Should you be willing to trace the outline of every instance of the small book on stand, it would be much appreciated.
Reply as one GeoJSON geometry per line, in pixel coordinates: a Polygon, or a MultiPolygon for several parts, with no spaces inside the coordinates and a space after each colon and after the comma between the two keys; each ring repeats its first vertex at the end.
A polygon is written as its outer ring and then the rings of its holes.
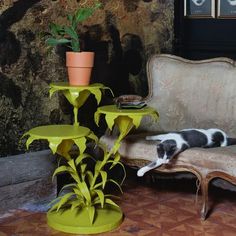
{"type": "Polygon", "coordinates": [[[141,100],[144,99],[140,96],[136,95],[122,95],[120,96],[114,100],[116,105],[118,109],[140,109],[146,106],[146,102],[141,100]]]}

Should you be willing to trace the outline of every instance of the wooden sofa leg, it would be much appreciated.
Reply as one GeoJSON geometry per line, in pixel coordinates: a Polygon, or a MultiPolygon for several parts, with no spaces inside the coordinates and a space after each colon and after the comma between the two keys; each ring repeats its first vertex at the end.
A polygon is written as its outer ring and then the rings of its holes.
{"type": "Polygon", "coordinates": [[[209,181],[206,180],[206,178],[202,178],[201,184],[202,198],[203,203],[201,211],[201,219],[204,220],[206,219],[208,211],[208,193],[209,181]]]}

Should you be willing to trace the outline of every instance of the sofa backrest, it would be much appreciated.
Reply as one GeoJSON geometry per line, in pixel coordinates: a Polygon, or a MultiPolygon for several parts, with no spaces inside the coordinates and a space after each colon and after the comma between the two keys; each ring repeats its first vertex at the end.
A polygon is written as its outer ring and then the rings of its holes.
{"type": "Polygon", "coordinates": [[[140,129],[147,131],[151,131],[166,132],[179,130],[185,128],[219,128],[224,130],[230,136],[236,137],[236,69],[234,60],[226,58],[219,58],[197,61],[187,60],[176,56],[164,54],[151,56],[147,64],[147,73],[149,85],[149,94],[146,99],[149,106],[153,107],[158,110],[160,117],[159,122],[155,123],[149,118],[145,118],[142,123],[140,129]]]}

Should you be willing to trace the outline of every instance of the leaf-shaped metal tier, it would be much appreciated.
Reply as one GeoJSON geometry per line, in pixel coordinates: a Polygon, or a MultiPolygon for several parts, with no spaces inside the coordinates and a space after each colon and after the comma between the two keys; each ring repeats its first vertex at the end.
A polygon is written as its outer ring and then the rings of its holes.
{"type": "Polygon", "coordinates": [[[26,142],[26,146],[28,150],[30,144],[35,140],[41,140],[39,139],[47,140],[50,148],[53,154],[57,153],[63,157],[68,161],[70,161],[71,157],[69,152],[72,150],[72,145],[76,144],[81,154],[85,151],[86,147],[86,143],[87,139],[91,139],[97,141],[97,136],[86,127],[70,125],[47,125],[45,126],[39,126],[30,130],[22,136],[29,136],[26,142]]]}
{"type": "Polygon", "coordinates": [[[118,108],[114,105],[110,105],[106,106],[103,106],[98,108],[94,116],[95,122],[98,126],[101,114],[105,115],[105,119],[108,127],[111,131],[113,127],[113,126],[117,124],[119,131],[119,136],[115,142],[114,145],[110,151],[110,153],[108,156],[108,160],[111,154],[115,154],[117,153],[120,146],[121,140],[130,132],[132,128],[136,128],[137,129],[140,125],[141,121],[144,116],[151,116],[154,121],[158,120],[159,115],[157,111],[150,107],[146,107],[139,109],[120,109],[118,108]]]}
{"type": "Polygon", "coordinates": [[[50,86],[50,90],[49,92],[51,97],[54,92],[58,91],[62,91],[64,95],[70,103],[74,108],[74,124],[78,126],[79,124],[77,114],[78,116],[78,109],[82,106],[83,106],[85,102],[91,94],[93,94],[98,104],[100,103],[102,96],[102,91],[105,90],[109,90],[113,96],[115,96],[114,95],[111,89],[99,83],[92,84],[88,86],[70,86],[69,83],[63,82],[58,82],[56,83],[51,83],[50,86]]]}

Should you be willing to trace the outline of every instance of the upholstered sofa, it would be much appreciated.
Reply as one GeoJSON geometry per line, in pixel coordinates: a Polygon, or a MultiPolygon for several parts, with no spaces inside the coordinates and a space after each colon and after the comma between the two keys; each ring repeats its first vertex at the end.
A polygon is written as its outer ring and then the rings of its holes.
{"type": "MultiPolygon", "coordinates": [[[[130,166],[139,168],[154,160],[157,156],[156,151],[156,142],[144,140],[147,133],[163,133],[180,130],[186,128],[219,128],[225,131],[229,137],[236,137],[236,69],[234,60],[226,58],[219,58],[197,61],[187,60],[176,56],[164,54],[159,54],[151,57],[147,63],[147,72],[149,87],[149,95],[144,99],[148,105],[156,109],[160,113],[159,121],[156,123],[148,117],[144,118],[138,131],[139,134],[133,134],[128,136],[123,140],[120,148],[120,152],[123,162],[130,166]]],[[[216,178],[220,178],[226,180],[232,184],[236,184],[236,145],[206,149],[202,148],[195,148],[189,149],[178,155],[171,164],[161,166],[153,171],[169,173],[172,172],[190,172],[196,176],[200,183],[203,203],[201,211],[202,220],[206,218],[208,210],[208,189],[210,181],[216,178]]],[[[110,135],[104,135],[101,140],[111,147],[115,138],[110,135]]]]}

